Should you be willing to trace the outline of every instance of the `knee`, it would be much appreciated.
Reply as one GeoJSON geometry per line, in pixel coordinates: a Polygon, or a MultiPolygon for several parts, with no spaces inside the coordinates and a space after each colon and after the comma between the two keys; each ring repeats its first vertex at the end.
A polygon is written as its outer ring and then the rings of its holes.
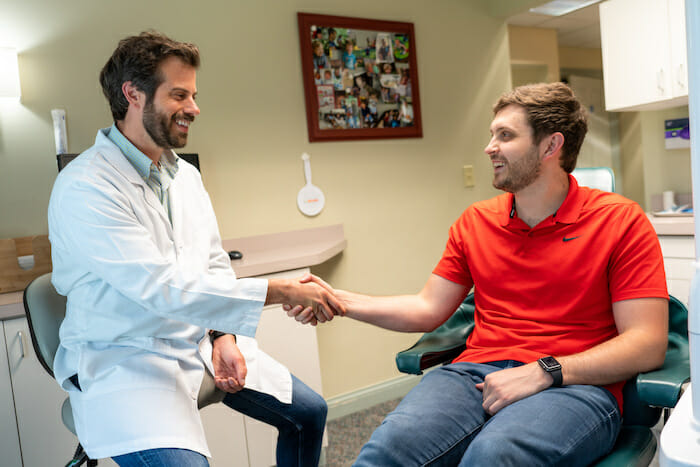
{"type": "Polygon", "coordinates": [[[466,451],[460,465],[493,465],[506,466],[537,465],[530,463],[533,460],[527,454],[517,440],[507,436],[494,435],[485,433],[479,433],[472,441],[466,451]]]}
{"type": "Polygon", "coordinates": [[[295,398],[293,403],[294,407],[291,412],[289,422],[291,422],[288,428],[297,431],[312,432],[322,432],[325,426],[328,409],[327,403],[321,396],[314,392],[309,392],[304,394],[302,398],[295,398]]]}
{"type": "Polygon", "coordinates": [[[314,399],[308,402],[305,420],[305,425],[321,431],[325,426],[328,410],[327,402],[319,394],[314,394],[314,399]]]}

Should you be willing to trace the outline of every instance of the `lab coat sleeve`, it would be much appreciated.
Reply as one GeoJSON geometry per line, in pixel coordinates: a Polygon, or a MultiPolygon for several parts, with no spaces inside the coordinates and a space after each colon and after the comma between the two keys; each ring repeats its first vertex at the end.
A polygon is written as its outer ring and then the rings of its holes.
{"type": "MultiPolygon", "coordinates": [[[[81,281],[93,280],[93,275],[129,299],[157,315],[231,333],[254,336],[267,291],[267,281],[259,279],[237,279],[230,269],[219,268],[195,272],[178,261],[178,252],[183,246],[174,244],[172,239],[161,239],[145,226],[133,204],[145,202],[134,194],[147,187],[115,183],[110,174],[91,173],[86,169],[79,173],[76,167],[72,174],[57,178],[49,208],[49,219],[52,247],[69,259],[62,262],[64,283],[55,283],[59,292],[65,293],[81,281]]],[[[217,230],[212,236],[212,241],[220,243],[217,230]]],[[[216,262],[221,262],[221,254],[216,253],[216,262]]],[[[192,196],[202,196],[201,192],[192,196]]]]}

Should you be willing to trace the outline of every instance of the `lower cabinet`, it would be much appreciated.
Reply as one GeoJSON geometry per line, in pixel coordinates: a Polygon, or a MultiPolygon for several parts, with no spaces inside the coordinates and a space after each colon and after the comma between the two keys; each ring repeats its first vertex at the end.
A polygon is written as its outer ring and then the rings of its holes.
{"type": "MultiPolygon", "coordinates": [[[[39,467],[65,465],[71,458],[78,443],[77,438],[64,427],[61,417],[61,407],[67,395],[46,372],[39,362],[34,352],[26,318],[16,318],[2,321],[4,346],[0,355],[0,371],[5,361],[8,377],[0,378],[0,405],[3,415],[0,419],[0,431],[3,435],[0,441],[2,456],[2,465],[9,467],[39,467]],[[8,416],[3,416],[9,411],[8,416]]],[[[110,460],[99,464],[106,466],[117,466],[110,460]]]]}
{"type": "MultiPolygon", "coordinates": [[[[0,466],[5,467],[40,467],[65,465],[72,456],[78,441],[62,424],[61,407],[67,395],[41,366],[34,352],[26,318],[22,317],[0,321],[0,466]]],[[[264,467],[275,465],[276,429],[242,415],[221,404],[215,404],[202,410],[201,414],[212,456],[211,467],[231,467],[235,466],[264,467]]],[[[260,348],[285,365],[298,377],[317,392],[322,394],[318,348],[315,328],[299,324],[287,316],[280,306],[267,306],[263,311],[256,337],[260,348]]],[[[262,277],[288,278],[300,276],[309,269],[300,269],[283,273],[267,275],[262,277]]],[[[19,304],[2,305],[4,311],[16,311],[15,315],[23,314],[23,305],[19,304]]],[[[117,465],[110,459],[99,460],[99,466],[112,467],[117,465]]]]}

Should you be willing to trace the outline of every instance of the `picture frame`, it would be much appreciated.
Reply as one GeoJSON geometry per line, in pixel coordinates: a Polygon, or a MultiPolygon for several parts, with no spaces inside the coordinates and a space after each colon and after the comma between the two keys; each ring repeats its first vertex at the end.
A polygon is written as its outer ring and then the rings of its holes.
{"type": "Polygon", "coordinates": [[[409,138],[422,137],[422,131],[415,37],[413,23],[313,14],[299,12],[298,19],[303,85],[304,89],[309,142],[365,139],[409,138]]]}

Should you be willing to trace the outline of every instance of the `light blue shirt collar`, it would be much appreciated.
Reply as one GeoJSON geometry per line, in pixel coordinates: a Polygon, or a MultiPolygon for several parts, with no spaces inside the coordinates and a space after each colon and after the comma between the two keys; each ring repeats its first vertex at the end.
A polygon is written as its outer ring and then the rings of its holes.
{"type": "MultiPolygon", "coordinates": [[[[122,134],[115,124],[113,124],[106,136],[117,146],[144,180],[148,180],[152,173],[152,168],[158,171],[158,169],[150,158],[141,151],[122,134]]],[[[172,150],[166,150],[161,157],[160,161],[163,168],[167,171],[170,178],[174,178],[178,170],[178,158],[172,150]]]]}

